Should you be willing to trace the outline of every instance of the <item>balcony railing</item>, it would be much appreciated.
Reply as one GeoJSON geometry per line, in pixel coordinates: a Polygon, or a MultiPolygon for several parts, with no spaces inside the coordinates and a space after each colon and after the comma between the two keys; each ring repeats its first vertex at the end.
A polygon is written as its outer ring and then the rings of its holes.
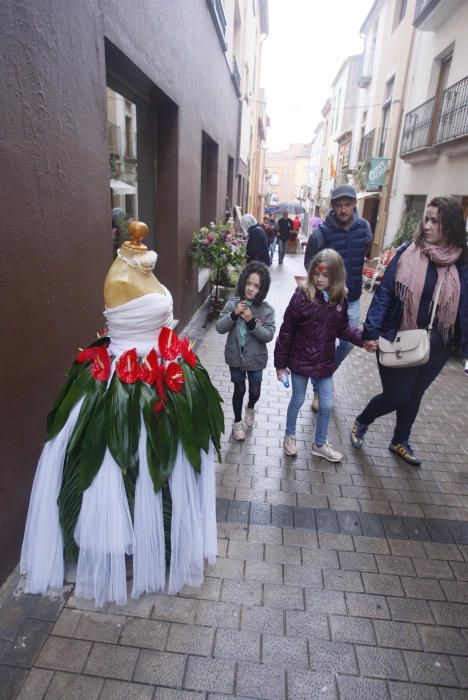
{"type": "Polygon", "coordinates": [[[237,92],[240,97],[240,90],[241,78],[239,68],[235,56],[233,56],[232,63],[232,70],[231,75],[232,79],[237,91],[237,92]]]}
{"type": "Polygon", "coordinates": [[[441,143],[459,137],[468,135],[468,76],[446,89],[443,94],[440,116],[435,141],[441,143]]]}
{"type": "Polygon", "coordinates": [[[434,109],[436,99],[434,97],[429,100],[410,112],[406,114],[405,119],[400,149],[400,155],[402,155],[431,145],[430,140],[434,109]]]}
{"type": "Polygon", "coordinates": [[[363,136],[360,143],[358,157],[358,162],[369,160],[373,155],[374,144],[375,134],[376,130],[375,129],[363,136]]]}

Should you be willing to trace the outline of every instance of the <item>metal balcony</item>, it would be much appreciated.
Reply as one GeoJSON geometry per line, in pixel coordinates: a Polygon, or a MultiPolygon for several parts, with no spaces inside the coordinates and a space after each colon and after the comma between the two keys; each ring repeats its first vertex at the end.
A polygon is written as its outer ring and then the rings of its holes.
{"type": "Polygon", "coordinates": [[[433,121],[434,108],[435,104],[435,96],[407,114],[406,113],[400,148],[400,155],[402,156],[411,152],[427,147],[431,145],[431,129],[433,121]]]}
{"type": "Polygon", "coordinates": [[[437,129],[435,141],[438,145],[459,138],[468,136],[468,76],[444,90],[441,108],[437,129]]]}

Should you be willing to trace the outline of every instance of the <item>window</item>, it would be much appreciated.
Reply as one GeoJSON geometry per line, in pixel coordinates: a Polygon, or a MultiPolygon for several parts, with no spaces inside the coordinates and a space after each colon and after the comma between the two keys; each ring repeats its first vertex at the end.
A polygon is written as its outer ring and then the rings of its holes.
{"type": "Polygon", "coordinates": [[[396,0],[395,7],[395,11],[392,32],[396,29],[404,18],[406,13],[407,7],[407,0],[396,0]]]}
{"type": "Polygon", "coordinates": [[[385,151],[387,136],[389,125],[390,111],[391,109],[395,78],[393,77],[386,82],[384,100],[382,107],[382,123],[378,153],[379,157],[383,157],[385,155],[385,151]]]}
{"type": "Polygon", "coordinates": [[[200,207],[200,226],[207,226],[212,221],[216,222],[217,212],[217,182],[218,160],[218,144],[213,140],[204,132],[202,132],[201,176],[200,207]]]}

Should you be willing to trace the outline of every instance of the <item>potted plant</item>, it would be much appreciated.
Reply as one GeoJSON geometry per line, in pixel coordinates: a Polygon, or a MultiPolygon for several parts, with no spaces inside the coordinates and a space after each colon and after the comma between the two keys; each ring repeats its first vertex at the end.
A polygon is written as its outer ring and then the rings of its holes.
{"type": "Polygon", "coordinates": [[[244,263],[246,251],[245,240],[242,234],[238,234],[233,231],[225,224],[220,223],[216,224],[212,223],[209,227],[203,227],[192,234],[192,254],[194,262],[198,267],[210,269],[210,280],[214,288],[213,306],[218,306],[221,288],[231,285],[233,272],[239,270],[244,263]]]}

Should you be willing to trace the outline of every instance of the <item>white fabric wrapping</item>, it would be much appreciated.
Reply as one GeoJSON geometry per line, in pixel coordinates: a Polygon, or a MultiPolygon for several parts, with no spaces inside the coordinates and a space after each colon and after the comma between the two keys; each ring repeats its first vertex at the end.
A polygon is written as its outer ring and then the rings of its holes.
{"type": "Polygon", "coordinates": [[[121,470],[113,458],[107,448],[102,464],[90,487],[84,492],[81,510],[75,530],[75,539],[80,548],[78,562],[75,595],[89,599],[94,598],[96,607],[102,607],[106,601],[114,601],[119,605],[125,605],[127,601],[125,554],[132,554],[133,536],[132,523],[121,470]]]}
{"type": "Polygon", "coordinates": [[[157,347],[159,334],[163,326],[170,327],[173,320],[173,301],[170,292],[165,288],[165,294],[154,293],[139,297],[118,307],[105,309],[104,314],[107,321],[111,342],[109,348],[109,353],[117,357],[131,348],[136,348],[138,354],[147,354],[153,347],[157,347]]]}
{"type": "Polygon", "coordinates": [[[135,501],[133,549],[133,581],[132,598],[137,598],[142,594],[156,592],[164,588],[165,584],[165,546],[162,499],[162,492],[155,493],[148,466],[146,444],[147,446],[147,434],[145,424],[141,419],[141,432],[139,446],[139,475],[136,486],[135,501]]]}
{"type": "Polygon", "coordinates": [[[204,555],[210,564],[215,563],[217,554],[217,537],[216,514],[216,485],[215,472],[213,460],[213,446],[210,441],[208,454],[201,450],[202,461],[201,466],[201,473],[198,478],[203,522],[203,527],[204,555]]]}
{"type": "Polygon", "coordinates": [[[39,460],[33,484],[22,547],[20,562],[20,572],[27,575],[25,592],[34,594],[39,593],[45,594],[48,588],[58,588],[63,586],[64,575],[63,538],[59,521],[58,498],[61,486],[66,448],[76,423],[83,400],[82,398],[73,408],[62,430],[51,440],[45,444],[39,460]]]}
{"type": "Polygon", "coordinates": [[[171,543],[171,559],[168,592],[172,594],[178,593],[185,584],[193,586],[201,585],[203,578],[203,526],[198,479],[183,450],[180,442],[176,460],[169,482],[172,501],[171,543]]]}

